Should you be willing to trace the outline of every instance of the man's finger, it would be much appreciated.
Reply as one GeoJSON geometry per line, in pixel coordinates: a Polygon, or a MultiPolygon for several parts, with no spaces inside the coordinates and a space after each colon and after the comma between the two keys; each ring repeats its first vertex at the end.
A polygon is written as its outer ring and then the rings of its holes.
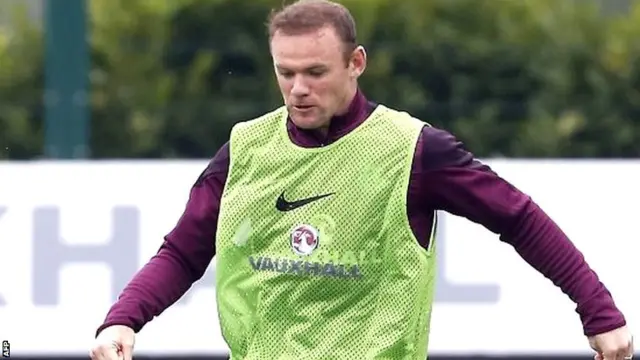
{"type": "Polygon", "coordinates": [[[97,360],[120,360],[120,357],[116,348],[112,346],[108,346],[104,345],[99,348],[99,349],[97,353],[98,356],[94,359],[97,360]]]}
{"type": "Polygon", "coordinates": [[[125,345],[121,347],[122,360],[132,360],[133,346],[131,345],[125,345]]]}
{"type": "Polygon", "coordinates": [[[620,360],[629,360],[633,358],[634,353],[633,342],[633,338],[631,337],[628,342],[627,346],[622,349],[618,352],[618,356],[620,360]]]}
{"type": "Polygon", "coordinates": [[[605,350],[607,351],[603,351],[603,360],[622,360],[617,357],[618,352],[614,350],[605,350]]]}
{"type": "Polygon", "coordinates": [[[629,347],[623,350],[618,353],[619,357],[620,360],[629,360],[633,359],[633,351],[631,347],[629,347]]]}
{"type": "Polygon", "coordinates": [[[629,360],[634,357],[632,356],[632,351],[631,353],[629,347],[625,348],[625,349],[618,351],[616,359],[619,360],[629,360]]]}
{"type": "Polygon", "coordinates": [[[628,354],[626,349],[616,349],[612,350],[607,350],[604,354],[604,360],[625,360],[625,358],[628,354]]]}

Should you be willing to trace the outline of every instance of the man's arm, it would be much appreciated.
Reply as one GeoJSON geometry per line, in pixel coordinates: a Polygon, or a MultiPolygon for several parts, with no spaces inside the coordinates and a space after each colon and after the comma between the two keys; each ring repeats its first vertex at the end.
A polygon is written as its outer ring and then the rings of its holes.
{"type": "Polygon", "coordinates": [[[121,293],[117,301],[111,308],[103,324],[97,330],[98,335],[104,328],[114,325],[124,325],[131,328],[136,332],[140,331],[144,325],[160,314],[184,295],[194,282],[201,279],[215,254],[215,235],[218,217],[220,200],[228,171],[229,161],[228,145],[226,143],[219,151],[193,185],[185,210],[174,229],[168,234],[156,255],[139,271],[121,293]]]}
{"type": "Polygon", "coordinates": [[[591,336],[607,332],[625,326],[625,319],[616,306],[609,292],[586,262],[583,256],[553,220],[528,196],[500,177],[487,166],[481,163],[448,132],[425,126],[418,144],[414,174],[419,178],[420,196],[425,206],[446,211],[480,224],[500,236],[501,240],[513,246],[523,259],[557,286],[575,302],[583,325],[585,335],[591,336]]]}

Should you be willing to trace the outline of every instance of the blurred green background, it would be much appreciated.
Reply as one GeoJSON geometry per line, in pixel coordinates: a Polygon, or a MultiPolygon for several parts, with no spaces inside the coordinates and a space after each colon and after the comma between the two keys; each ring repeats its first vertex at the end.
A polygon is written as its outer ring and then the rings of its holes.
{"type": "MultiPolygon", "coordinates": [[[[227,138],[232,125],[273,109],[281,103],[273,74],[264,24],[270,9],[282,5],[282,0],[48,0],[43,8],[32,1],[0,0],[0,159],[85,158],[210,158],[227,138]]],[[[357,19],[360,42],[368,49],[369,65],[360,85],[371,99],[409,112],[425,121],[453,132],[480,157],[557,157],[623,158],[640,156],[640,1],[603,2],[543,0],[344,0],[357,19]]]]}

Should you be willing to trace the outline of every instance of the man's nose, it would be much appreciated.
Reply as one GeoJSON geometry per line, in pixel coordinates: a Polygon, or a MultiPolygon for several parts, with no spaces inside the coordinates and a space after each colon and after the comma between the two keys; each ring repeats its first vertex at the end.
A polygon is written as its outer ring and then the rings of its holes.
{"type": "Polygon", "coordinates": [[[304,80],[302,76],[297,76],[294,80],[293,85],[291,92],[292,95],[298,97],[305,96],[309,94],[309,87],[306,85],[304,80]]]}

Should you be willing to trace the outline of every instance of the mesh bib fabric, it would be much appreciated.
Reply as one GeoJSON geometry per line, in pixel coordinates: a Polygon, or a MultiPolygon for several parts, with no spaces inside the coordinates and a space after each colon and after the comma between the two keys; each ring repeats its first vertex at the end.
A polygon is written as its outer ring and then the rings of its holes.
{"type": "Polygon", "coordinates": [[[232,131],[230,142],[230,169],[222,199],[217,234],[217,302],[222,332],[233,360],[300,360],[425,359],[435,276],[435,250],[420,247],[410,229],[406,208],[407,192],[412,161],[417,140],[424,123],[405,114],[379,105],[367,120],[356,129],[329,146],[311,149],[298,147],[289,139],[286,128],[287,109],[281,108],[254,120],[237,124],[232,131]]]}

